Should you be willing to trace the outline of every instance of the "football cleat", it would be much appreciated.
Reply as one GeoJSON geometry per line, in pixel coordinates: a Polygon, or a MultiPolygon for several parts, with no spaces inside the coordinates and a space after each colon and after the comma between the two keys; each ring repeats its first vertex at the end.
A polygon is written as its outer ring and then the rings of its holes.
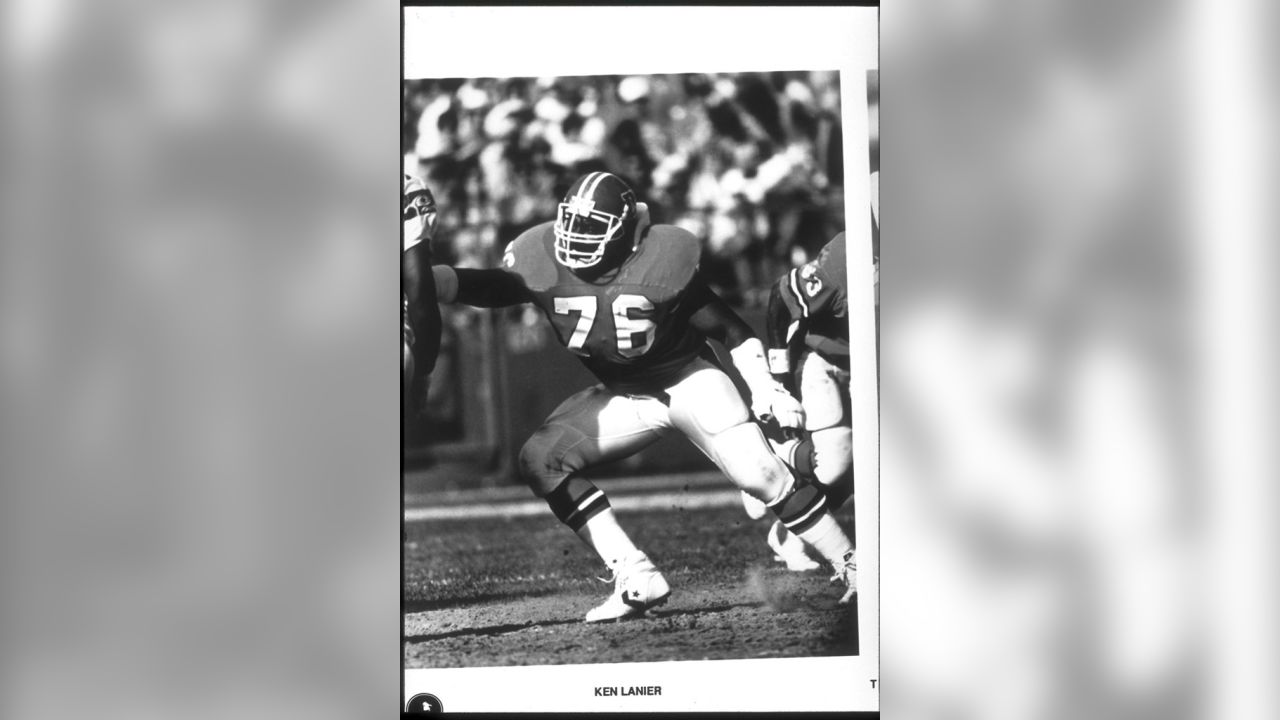
{"type": "Polygon", "coordinates": [[[615,591],[605,602],[589,611],[586,616],[586,622],[597,622],[622,619],[641,615],[648,609],[665,603],[670,595],[670,586],[646,555],[640,554],[618,564],[614,571],[615,591]]]}
{"type": "Polygon", "coordinates": [[[808,556],[804,542],[797,536],[787,531],[780,521],[775,521],[767,535],[767,542],[769,546],[775,553],[775,560],[784,563],[789,571],[796,572],[804,572],[820,569],[820,564],[808,556]]]}
{"type": "Polygon", "coordinates": [[[845,554],[842,565],[834,569],[835,573],[831,578],[831,583],[844,583],[845,591],[839,602],[840,606],[848,604],[857,592],[855,551],[850,551],[845,554]]]}
{"type": "Polygon", "coordinates": [[[763,518],[767,512],[767,507],[764,502],[757,499],[744,491],[742,494],[742,500],[746,513],[750,519],[755,520],[763,518]]]}

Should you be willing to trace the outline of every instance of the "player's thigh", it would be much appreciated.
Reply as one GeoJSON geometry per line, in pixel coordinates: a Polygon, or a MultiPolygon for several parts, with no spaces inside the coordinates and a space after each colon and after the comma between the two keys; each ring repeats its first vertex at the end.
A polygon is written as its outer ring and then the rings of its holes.
{"type": "Polygon", "coordinates": [[[694,370],[669,389],[671,423],[718,466],[735,485],[766,502],[775,499],[789,478],[789,474],[782,462],[772,451],[758,425],[751,421],[748,408],[729,376],[709,363],[700,361],[694,370]]]}
{"type": "Polygon", "coordinates": [[[522,476],[540,495],[550,491],[571,474],[599,464],[627,457],[657,441],[664,434],[667,416],[666,409],[657,399],[617,395],[598,385],[574,394],[560,404],[525,444],[520,455],[520,468],[522,476]]]}
{"type": "Polygon", "coordinates": [[[701,438],[713,436],[750,420],[750,413],[747,404],[729,376],[721,369],[702,359],[694,360],[689,372],[667,389],[672,425],[697,444],[701,438]]]}
{"type": "Polygon", "coordinates": [[[800,395],[806,418],[804,427],[811,432],[849,424],[850,416],[849,408],[850,404],[848,378],[847,374],[812,351],[805,353],[800,364],[800,395]]]}
{"type": "Polygon", "coordinates": [[[848,373],[833,365],[815,353],[808,351],[802,359],[800,380],[802,403],[806,413],[806,427],[814,448],[814,472],[818,481],[825,486],[845,486],[852,481],[852,437],[848,373]]]}

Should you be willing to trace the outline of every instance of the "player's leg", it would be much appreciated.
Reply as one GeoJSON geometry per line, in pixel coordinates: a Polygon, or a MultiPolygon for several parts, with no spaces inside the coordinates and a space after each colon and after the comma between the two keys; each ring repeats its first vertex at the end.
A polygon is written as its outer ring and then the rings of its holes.
{"type": "Polygon", "coordinates": [[[663,577],[620,525],[605,493],[580,474],[594,465],[627,457],[658,440],[665,431],[666,409],[656,400],[615,395],[599,385],[577,393],[562,403],[521,448],[519,467],[521,476],[538,497],[545,499],[555,516],[577,534],[613,572],[617,583],[613,596],[586,615],[588,621],[608,620],[642,613],[649,607],[665,601],[670,591],[663,577]]]}
{"type": "Polygon", "coordinates": [[[411,396],[414,373],[414,359],[412,349],[414,339],[413,330],[407,311],[407,300],[402,296],[402,404],[406,411],[410,407],[409,400],[411,396]]]}
{"type": "MultiPolygon", "coordinates": [[[[834,510],[842,506],[853,493],[851,428],[849,423],[850,405],[848,394],[848,374],[813,352],[806,352],[800,362],[798,383],[806,418],[805,432],[801,437],[773,444],[775,451],[797,474],[816,483],[826,496],[828,508],[834,510]]],[[[768,543],[787,563],[789,568],[796,569],[802,565],[796,558],[795,540],[782,525],[774,524],[767,537],[768,543]]]]}
{"type": "Polygon", "coordinates": [[[848,373],[833,365],[815,353],[807,352],[801,360],[798,381],[802,403],[806,416],[805,432],[801,437],[774,444],[775,450],[783,460],[799,474],[819,483],[828,497],[829,507],[838,508],[853,494],[852,460],[852,439],[848,373]]]}
{"type": "Polygon", "coordinates": [[[841,602],[847,602],[854,592],[853,544],[825,508],[825,497],[815,485],[793,474],[771,449],[760,427],[752,421],[746,405],[728,375],[700,359],[693,371],[669,388],[671,422],[714,462],[736,486],[764,503],[788,530],[796,534],[833,566],[846,583],[847,591],[841,602]]]}
{"type": "Polygon", "coordinates": [[[812,475],[825,490],[830,508],[839,508],[853,493],[852,436],[848,373],[833,365],[817,354],[810,352],[803,359],[800,369],[800,391],[806,415],[806,431],[808,442],[812,447],[808,461],[812,475]]]}

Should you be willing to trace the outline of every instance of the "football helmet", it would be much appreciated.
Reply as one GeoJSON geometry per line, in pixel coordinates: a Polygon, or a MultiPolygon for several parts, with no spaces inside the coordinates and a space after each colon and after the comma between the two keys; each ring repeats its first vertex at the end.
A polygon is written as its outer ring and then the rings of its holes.
{"type": "Polygon", "coordinates": [[[423,240],[430,240],[434,232],[438,217],[436,202],[432,194],[421,179],[406,173],[403,176],[402,205],[402,219],[404,226],[403,249],[407,250],[423,240]]]}
{"type": "Polygon", "coordinates": [[[602,261],[615,261],[625,258],[634,249],[632,238],[638,216],[636,194],[625,182],[615,175],[605,172],[593,172],[585,175],[572,184],[563,201],[558,206],[554,228],[555,242],[555,255],[558,262],[572,270],[600,269],[602,261]]]}

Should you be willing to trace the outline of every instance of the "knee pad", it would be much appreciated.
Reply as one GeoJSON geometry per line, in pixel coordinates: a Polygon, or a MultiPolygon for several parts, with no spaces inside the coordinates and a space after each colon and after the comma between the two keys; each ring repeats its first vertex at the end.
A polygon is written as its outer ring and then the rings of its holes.
{"type": "Polygon", "coordinates": [[[534,492],[538,497],[545,497],[564,482],[569,475],[583,468],[584,464],[581,454],[576,450],[585,438],[582,434],[566,426],[553,424],[544,426],[534,433],[523,445],[519,454],[518,470],[521,478],[534,492]]]}

